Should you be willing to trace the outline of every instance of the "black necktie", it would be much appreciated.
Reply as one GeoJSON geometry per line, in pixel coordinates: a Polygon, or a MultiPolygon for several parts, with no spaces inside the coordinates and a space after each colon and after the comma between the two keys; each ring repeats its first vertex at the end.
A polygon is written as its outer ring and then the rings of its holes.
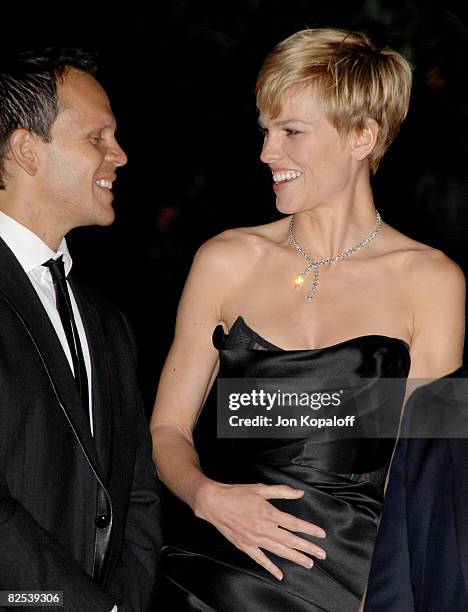
{"type": "Polygon", "coordinates": [[[49,268],[54,285],[56,300],[56,305],[65,333],[70,350],[72,358],[75,379],[84,407],[89,422],[89,415],[88,379],[81,345],[70,299],[62,256],[57,259],[51,259],[44,263],[43,265],[49,268]]]}

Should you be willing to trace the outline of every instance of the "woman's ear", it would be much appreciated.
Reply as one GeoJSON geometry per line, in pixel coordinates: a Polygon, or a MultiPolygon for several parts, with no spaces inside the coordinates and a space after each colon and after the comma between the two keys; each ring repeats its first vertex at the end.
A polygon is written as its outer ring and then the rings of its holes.
{"type": "Polygon", "coordinates": [[[33,177],[36,173],[38,168],[38,161],[39,161],[36,149],[36,143],[37,137],[28,130],[23,128],[17,128],[12,134],[10,138],[10,158],[23,170],[29,175],[33,177]]]}
{"type": "Polygon", "coordinates": [[[378,123],[373,119],[369,118],[366,119],[364,127],[354,131],[351,136],[351,157],[357,161],[361,161],[367,158],[371,154],[375,147],[380,129],[378,123]]]}

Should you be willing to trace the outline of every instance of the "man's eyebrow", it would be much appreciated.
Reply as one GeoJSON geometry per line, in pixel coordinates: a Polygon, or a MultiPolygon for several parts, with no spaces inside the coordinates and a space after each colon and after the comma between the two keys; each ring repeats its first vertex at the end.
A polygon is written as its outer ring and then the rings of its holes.
{"type": "Polygon", "coordinates": [[[108,123],[104,123],[106,124],[96,122],[95,124],[90,126],[89,129],[92,130],[100,130],[111,129],[115,131],[117,128],[117,123],[115,120],[108,123]]]}
{"type": "Polygon", "coordinates": [[[111,116],[110,114],[109,119],[106,123],[107,124],[100,126],[104,129],[110,128],[115,129],[117,129],[117,123],[116,119],[112,114],[111,116]]]}

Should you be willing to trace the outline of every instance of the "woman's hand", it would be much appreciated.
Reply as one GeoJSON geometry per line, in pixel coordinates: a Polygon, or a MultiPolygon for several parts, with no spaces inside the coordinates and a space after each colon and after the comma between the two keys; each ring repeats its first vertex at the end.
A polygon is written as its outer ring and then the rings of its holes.
{"type": "Polygon", "coordinates": [[[300,499],[305,492],[283,485],[248,484],[230,485],[209,481],[198,490],[193,509],[196,515],[212,524],[233,544],[252,558],[280,581],[283,577],[283,572],[260,549],[265,550],[292,561],[306,568],[312,568],[313,560],[303,552],[321,559],[326,557],[325,551],[311,542],[295,535],[290,532],[299,532],[323,539],[326,535],[323,529],[309,522],[299,519],[288,513],[280,511],[266,500],[271,499],[300,499]]]}

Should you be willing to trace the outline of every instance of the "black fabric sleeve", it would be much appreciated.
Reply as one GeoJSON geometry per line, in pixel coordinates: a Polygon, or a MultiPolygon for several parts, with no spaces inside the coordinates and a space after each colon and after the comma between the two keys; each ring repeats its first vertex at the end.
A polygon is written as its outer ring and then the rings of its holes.
{"type": "MultiPolygon", "coordinates": [[[[107,588],[115,599],[120,612],[140,612],[152,609],[160,579],[160,559],[162,544],[162,489],[152,459],[152,444],[148,425],[144,413],[141,397],[135,383],[135,417],[138,421],[137,447],[127,516],[125,526],[123,547],[119,562],[107,588]]],[[[129,343],[133,350],[135,370],[137,361],[135,338],[126,319],[122,314],[129,343]]]]}

